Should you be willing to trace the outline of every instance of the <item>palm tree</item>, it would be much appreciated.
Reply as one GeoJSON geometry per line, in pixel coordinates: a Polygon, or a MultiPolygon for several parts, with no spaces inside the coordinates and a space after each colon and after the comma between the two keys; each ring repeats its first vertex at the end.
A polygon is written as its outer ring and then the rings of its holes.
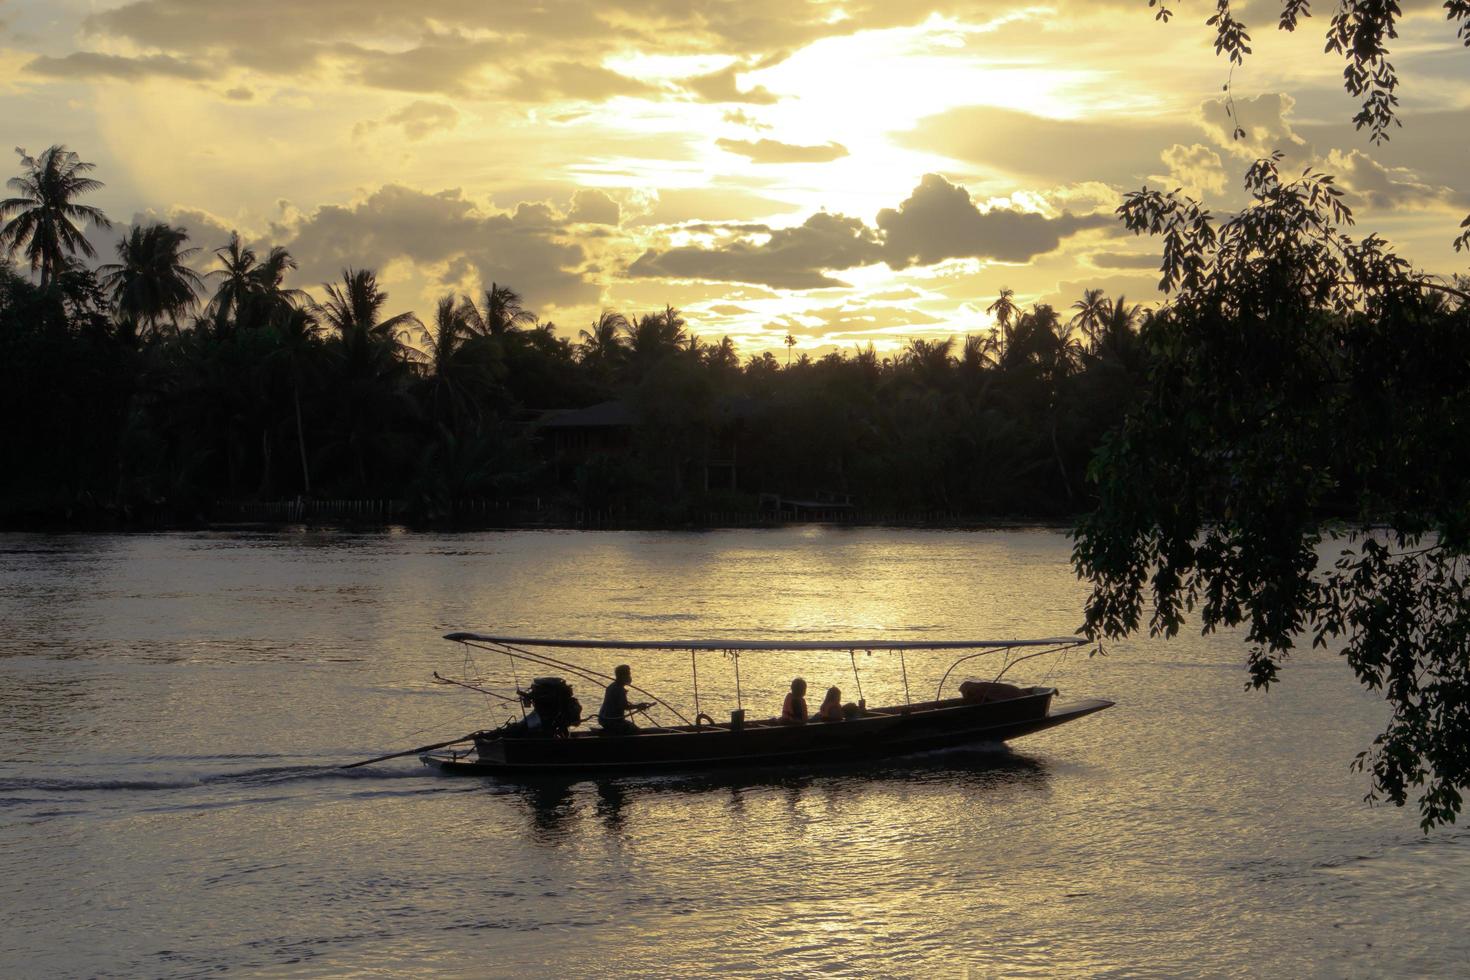
{"type": "Polygon", "coordinates": [[[1138,325],[1143,313],[1141,305],[1136,304],[1129,306],[1125,296],[1120,295],[1109,304],[1108,313],[1102,324],[1097,341],[1092,352],[1096,357],[1118,363],[1129,369],[1139,367],[1140,345],[1138,325]]]}
{"type": "Polygon", "coordinates": [[[253,248],[243,245],[238,232],[232,232],[228,243],[214,252],[221,267],[208,274],[220,282],[204,313],[215,321],[216,328],[222,328],[232,317],[236,327],[259,327],[308,304],[310,299],[303,290],[284,288],[285,274],[298,266],[286,249],[278,246],[272,247],[262,262],[253,248]]]}
{"type": "Polygon", "coordinates": [[[1014,291],[1007,287],[1002,287],[999,292],[997,300],[988,307],[986,312],[994,317],[1000,326],[1000,340],[999,345],[1002,355],[1009,346],[1011,325],[1020,311],[1014,302],[1014,291]]]}
{"type": "Polygon", "coordinates": [[[411,329],[424,329],[413,313],[401,313],[382,320],[381,315],[388,296],[377,284],[375,274],[369,269],[352,270],[344,269],[340,283],[323,284],[326,301],[313,307],[313,313],[334,335],[328,342],[346,394],[340,439],[354,460],[359,486],[369,487],[367,462],[370,448],[376,453],[391,428],[387,423],[399,410],[404,390],[397,382],[410,364],[427,361],[427,357],[405,342],[411,329]]]}
{"type": "Polygon", "coordinates": [[[297,308],[309,303],[309,296],[304,290],[284,287],[284,279],[288,271],[298,268],[297,262],[283,246],[273,246],[262,260],[256,265],[252,275],[255,287],[254,298],[260,301],[267,315],[282,312],[287,308],[297,308]]]}
{"type": "Polygon", "coordinates": [[[102,266],[99,270],[103,287],[111,292],[113,305],[118,314],[151,329],[166,317],[174,320],[193,309],[204,284],[199,274],[185,264],[188,259],[198,253],[199,249],[183,247],[188,239],[187,232],[161,223],[134,227],[116,244],[119,262],[102,266]]]}
{"type": "Polygon", "coordinates": [[[257,263],[257,256],[253,249],[244,246],[237,231],[232,231],[230,239],[226,245],[213,251],[222,268],[209,272],[209,277],[219,279],[219,284],[205,311],[206,315],[215,319],[217,324],[223,324],[233,312],[238,319],[238,311],[245,307],[256,284],[253,274],[257,263]]]}
{"type": "Polygon", "coordinates": [[[375,361],[380,355],[409,361],[422,360],[424,356],[406,343],[407,331],[414,327],[422,329],[422,325],[412,312],[401,313],[384,320],[379,318],[389,295],[378,287],[374,271],[366,269],[354,270],[344,269],[341,284],[323,284],[327,299],[313,308],[314,313],[335,334],[345,353],[354,358],[367,354],[375,361]]]}
{"type": "Polygon", "coordinates": [[[436,417],[457,431],[462,417],[473,416],[478,423],[482,401],[495,385],[497,370],[503,370],[498,359],[499,348],[473,332],[466,304],[458,303],[452,295],[446,295],[438,301],[432,332],[426,331],[428,385],[436,417]]]}
{"type": "Polygon", "coordinates": [[[686,340],[685,322],[680,312],[671,306],[667,306],[663,312],[642,315],[635,324],[628,324],[626,330],[628,337],[627,345],[631,358],[640,374],[665,357],[682,349],[686,340]]]}
{"type": "Polygon", "coordinates": [[[739,369],[740,364],[738,351],[733,341],[727,336],[722,336],[718,344],[707,347],[705,354],[706,363],[711,367],[719,371],[733,373],[739,369]]]}
{"type": "Polygon", "coordinates": [[[796,339],[792,333],[788,331],[783,341],[784,345],[788,347],[788,358],[787,367],[791,367],[791,360],[792,352],[797,343],[796,339]]]}
{"type": "Polygon", "coordinates": [[[1088,351],[1096,350],[1105,321],[1110,311],[1110,301],[1104,297],[1103,290],[1094,288],[1085,291],[1082,298],[1071,306],[1077,312],[1068,323],[1080,329],[1087,341],[1088,351]]]}
{"type": "Polygon", "coordinates": [[[34,159],[20,151],[23,174],[6,182],[19,195],[0,202],[0,220],[15,215],[0,230],[0,248],[9,252],[24,251],[33,272],[39,270],[41,288],[46,288],[71,255],[78,252],[87,257],[95,257],[95,250],[74,221],[86,220],[106,229],[112,225],[99,208],[75,203],[75,197],[103,188],[102,182],[83,175],[95,169],[93,164],[81,161],[77,154],[60,145],[53,145],[34,159]]]}
{"type": "Polygon", "coordinates": [[[621,334],[628,330],[629,325],[625,316],[611,310],[603,310],[588,330],[580,330],[577,352],[582,363],[597,366],[616,364],[626,353],[621,334]]]}
{"type": "Polygon", "coordinates": [[[521,296],[511,288],[492,282],[492,287],[485,292],[483,312],[466,297],[465,304],[467,321],[476,332],[490,336],[502,336],[517,332],[522,326],[536,323],[536,315],[524,307],[521,296]]]}
{"type": "Polygon", "coordinates": [[[911,338],[904,348],[903,359],[928,388],[937,389],[942,387],[952,362],[951,354],[954,346],[954,338],[950,337],[942,341],[928,341],[921,338],[911,338]]]}
{"type": "Polygon", "coordinates": [[[994,331],[983,335],[965,335],[960,361],[967,374],[976,374],[985,369],[998,365],[998,340],[994,331]]]}
{"type": "Polygon", "coordinates": [[[1011,344],[1002,354],[1003,365],[1009,367],[1028,365],[1034,369],[1041,380],[1050,385],[1074,373],[1081,364],[1082,346],[1073,336],[1070,326],[1063,324],[1054,308],[1048,304],[1035,304],[1032,309],[1017,320],[1011,344]]]}
{"type": "Polygon", "coordinates": [[[318,341],[317,324],[310,309],[294,307],[287,307],[286,314],[276,319],[275,326],[281,342],[275,354],[286,359],[290,370],[295,423],[305,496],[311,497],[311,482],[300,400],[301,376],[308,359],[308,353],[318,341]]]}

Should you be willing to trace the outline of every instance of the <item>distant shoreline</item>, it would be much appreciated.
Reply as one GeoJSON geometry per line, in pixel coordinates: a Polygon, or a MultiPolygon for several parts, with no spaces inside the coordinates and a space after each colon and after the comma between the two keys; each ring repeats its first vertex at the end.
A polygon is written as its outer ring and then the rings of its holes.
{"type": "Polygon", "coordinates": [[[0,533],[79,534],[113,533],[132,534],[227,531],[255,532],[328,530],[357,532],[404,531],[419,533],[478,533],[492,531],[693,531],[772,530],[803,527],[828,527],[838,529],[870,529],[881,528],[966,531],[1039,529],[1065,531],[1073,527],[1074,519],[1014,517],[973,517],[958,515],[932,519],[897,515],[882,517],[876,515],[870,519],[762,519],[714,521],[582,520],[549,518],[544,520],[466,521],[361,518],[237,520],[76,520],[0,521],[0,533]]]}

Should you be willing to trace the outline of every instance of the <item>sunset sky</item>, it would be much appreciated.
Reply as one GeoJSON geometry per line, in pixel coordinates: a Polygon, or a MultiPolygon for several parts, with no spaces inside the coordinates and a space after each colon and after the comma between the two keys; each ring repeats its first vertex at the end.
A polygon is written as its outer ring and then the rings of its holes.
{"type": "Polygon", "coordinates": [[[1410,2],[1391,56],[1401,75],[1402,129],[1376,148],[1350,125],[1357,102],[1341,90],[1342,63],[1322,53],[1327,4],[1293,36],[1274,30],[1279,2],[1236,5],[1253,34],[1255,53],[1234,75],[1234,94],[1250,136],[1234,143],[1219,100],[1229,66],[1211,52],[1210,3],[1182,1],[1172,24],[1155,23],[1145,0],[931,0],[543,0],[537,4],[464,0],[135,0],[0,0],[0,115],[8,141],[31,152],[63,142],[94,163],[108,187],[93,199],[118,222],[156,217],[183,225],[208,250],[237,228],[250,240],[286,245],[302,265],[292,284],[313,287],[348,265],[377,267],[394,311],[430,312],[435,296],[507,282],[570,337],[606,306],[634,314],[674,304],[706,340],[728,333],[747,353],[777,345],[789,330],[808,351],[989,329],[984,309],[1005,284],[1023,300],[1069,304],[1090,285],[1139,300],[1154,298],[1156,247],[1124,233],[1112,213],[1123,192],[1145,185],[1187,188],[1221,211],[1241,204],[1240,177],[1254,155],[1280,148],[1295,171],[1309,165],[1338,173],[1362,232],[1379,231],[1422,268],[1446,274],[1467,266],[1449,247],[1470,200],[1470,57],[1433,1],[1410,2]]]}

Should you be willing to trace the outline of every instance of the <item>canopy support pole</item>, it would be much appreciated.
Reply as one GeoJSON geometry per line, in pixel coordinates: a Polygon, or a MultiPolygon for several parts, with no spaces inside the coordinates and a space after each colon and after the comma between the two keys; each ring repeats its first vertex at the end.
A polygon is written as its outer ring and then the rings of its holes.
{"type": "Polygon", "coordinates": [[[739,650],[731,651],[734,660],[735,676],[737,691],[737,708],[743,712],[743,701],[740,676],[740,661],[739,650]]]}
{"type": "Polygon", "coordinates": [[[911,700],[909,690],[909,685],[907,676],[905,654],[904,650],[901,647],[899,651],[903,680],[906,704],[911,704],[911,700]]]}
{"type": "Polygon", "coordinates": [[[513,681],[517,694],[516,701],[520,708],[523,722],[526,717],[526,708],[520,696],[521,692],[519,685],[517,668],[515,663],[516,659],[515,655],[507,651],[504,651],[511,664],[513,676],[513,681]]]}
{"type": "Polygon", "coordinates": [[[855,650],[849,650],[855,681],[859,696],[859,702],[862,703],[866,700],[863,695],[859,673],[855,657],[855,650]]]}
{"type": "Polygon", "coordinates": [[[693,678],[693,687],[696,712],[696,723],[701,712],[698,682],[697,659],[696,650],[690,649],[693,678]]]}

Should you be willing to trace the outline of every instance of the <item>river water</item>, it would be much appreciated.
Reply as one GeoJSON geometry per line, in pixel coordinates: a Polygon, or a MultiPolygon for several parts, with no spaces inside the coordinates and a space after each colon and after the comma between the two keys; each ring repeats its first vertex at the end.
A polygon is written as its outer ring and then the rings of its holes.
{"type": "MultiPolygon", "coordinates": [[[[185,533],[141,536],[0,535],[0,976],[407,975],[768,975],[1463,976],[1470,959],[1470,832],[1419,833],[1414,810],[1365,805],[1366,779],[1349,765],[1382,726],[1384,709],[1331,653],[1300,653],[1270,693],[1245,692],[1244,647],[1237,635],[1138,641],[1017,667],[1007,679],[1056,683],[1069,698],[1110,697],[1116,708],[1001,749],[940,753],[894,763],[716,778],[662,777],[527,786],[436,776],[411,758],[342,773],[321,768],[498,724],[507,713],[478,694],[432,684],[432,672],[512,683],[509,664],[438,639],[455,628],[560,636],[807,638],[829,636],[1001,638],[1066,634],[1076,627],[1085,590],[1068,569],[1069,541],[1059,532],[799,528],[698,533],[528,532],[469,534],[315,531],[185,533]]],[[[741,660],[742,697],[751,714],[774,713],[790,676],[856,689],[847,655],[749,655],[741,660]]],[[[692,714],[689,654],[635,658],[636,681],[692,714]]],[[[731,662],[711,653],[699,660],[701,705],[719,718],[736,702],[731,662]]],[[[891,655],[858,656],[862,689],[872,704],[903,699],[902,669],[891,655]]],[[[909,653],[905,664],[915,696],[930,695],[949,657],[909,653]]],[[[594,711],[599,694],[583,683],[577,694],[594,711]]],[[[595,653],[580,660],[604,670],[616,660],[595,653]]]]}

